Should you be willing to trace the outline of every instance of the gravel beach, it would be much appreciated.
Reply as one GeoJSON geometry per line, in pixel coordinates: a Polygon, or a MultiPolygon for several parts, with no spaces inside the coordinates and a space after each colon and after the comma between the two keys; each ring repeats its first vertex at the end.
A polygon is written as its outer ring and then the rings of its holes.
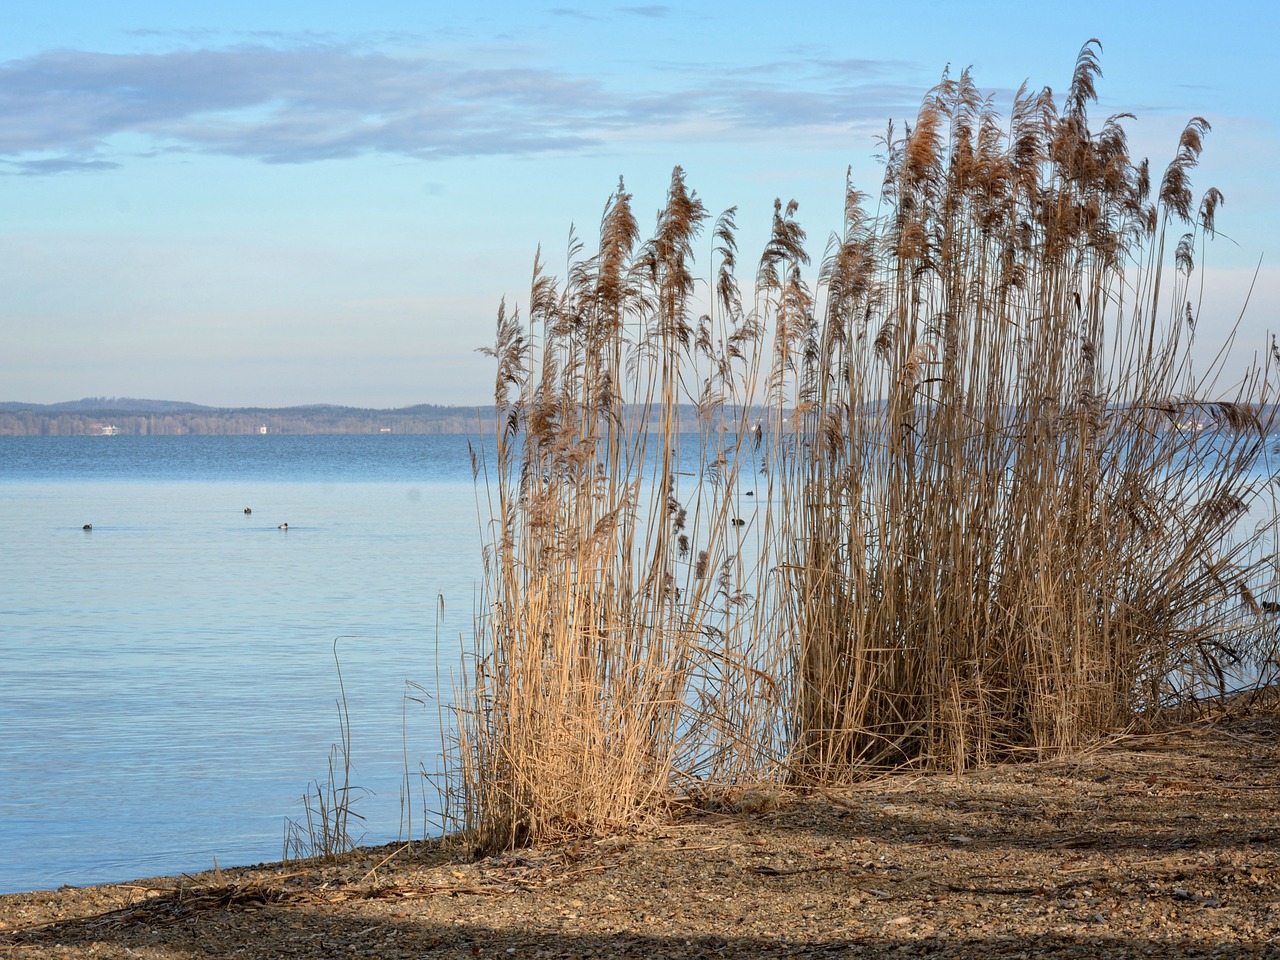
{"type": "Polygon", "coordinates": [[[1280,714],[1254,703],[1154,734],[1118,735],[1074,757],[978,770],[961,776],[900,774],[852,788],[809,792],[741,788],[710,803],[677,808],[672,820],[618,836],[538,847],[475,860],[460,842],[439,841],[357,850],[335,863],[276,864],[90,888],[0,896],[0,956],[133,958],[510,957],[1280,957],[1280,714]]]}

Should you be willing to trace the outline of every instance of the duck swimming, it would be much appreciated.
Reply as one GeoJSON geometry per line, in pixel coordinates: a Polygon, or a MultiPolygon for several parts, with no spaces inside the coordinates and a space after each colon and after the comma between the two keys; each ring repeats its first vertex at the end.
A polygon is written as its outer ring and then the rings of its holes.
{"type": "Polygon", "coordinates": [[[85,531],[92,531],[92,524],[87,523],[81,528],[85,531]]]}
{"type": "Polygon", "coordinates": [[[287,531],[289,527],[288,522],[278,525],[278,529],[287,531]]]}
{"type": "Polygon", "coordinates": [[[245,507],[243,511],[246,515],[252,514],[252,509],[249,507],[245,507]]]}

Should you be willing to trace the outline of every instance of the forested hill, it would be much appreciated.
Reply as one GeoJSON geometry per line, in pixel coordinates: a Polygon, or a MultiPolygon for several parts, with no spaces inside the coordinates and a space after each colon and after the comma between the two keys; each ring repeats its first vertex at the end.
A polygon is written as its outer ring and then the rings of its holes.
{"type": "MultiPolygon", "coordinates": [[[[112,398],[88,398],[83,400],[44,405],[0,401],[0,436],[195,435],[289,434],[296,435],[345,434],[474,434],[493,431],[495,422],[493,408],[423,404],[391,410],[329,405],[313,405],[283,408],[216,408],[186,402],[112,398]]],[[[1230,427],[1230,418],[1216,415],[1217,408],[1230,405],[1207,403],[1191,408],[1169,408],[1169,424],[1194,425],[1198,429],[1230,427]]],[[[1280,407],[1270,404],[1250,410],[1259,418],[1245,422],[1268,433],[1275,429],[1280,407]]],[[[682,403],[677,410],[677,431],[694,431],[712,424],[700,424],[696,406],[682,403]]],[[[719,412],[725,425],[741,420],[754,425],[765,415],[758,407],[745,414],[727,407],[719,412]]],[[[624,415],[632,422],[646,416],[646,408],[628,405],[624,415]]],[[[864,408],[864,416],[880,416],[878,403],[864,408]]],[[[647,410],[648,417],[656,419],[657,411],[647,410]]],[[[789,419],[793,411],[784,409],[783,416],[789,419]]],[[[1010,411],[1012,421],[1017,419],[1016,412],[1010,411]]]]}
{"type": "MultiPolygon", "coordinates": [[[[89,398],[83,400],[44,405],[0,401],[0,436],[199,435],[287,434],[298,435],[341,434],[474,434],[493,431],[495,421],[492,407],[445,406],[426,404],[394,409],[371,409],[330,405],[316,405],[282,408],[218,408],[177,401],[142,400],[130,398],[89,398]]],[[[678,409],[679,430],[698,430],[697,408],[683,403],[678,409]]],[[[641,416],[641,408],[627,407],[627,417],[641,416]]],[[[758,411],[747,418],[752,422],[759,417],[758,411]]]]}
{"type": "Polygon", "coordinates": [[[123,398],[91,398],[47,405],[0,401],[0,436],[183,435],[229,435],[266,433],[273,434],[327,434],[386,433],[405,434],[475,433],[492,424],[492,411],[473,407],[421,405],[395,409],[369,409],[329,405],[317,405],[283,408],[214,408],[191,403],[123,398]]]}

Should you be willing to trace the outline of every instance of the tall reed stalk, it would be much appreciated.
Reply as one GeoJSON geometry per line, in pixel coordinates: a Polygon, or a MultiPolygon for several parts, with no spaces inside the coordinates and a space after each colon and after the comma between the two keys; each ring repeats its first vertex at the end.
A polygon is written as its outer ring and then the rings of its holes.
{"type": "Polygon", "coordinates": [[[824,262],[825,306],[798,378],[804,454],[780,464],[796,507],[790,601],[796,653],[793,776],[820,781],[845,778],[868,766],[926,763],[952,767],[1074,746],[1161,703],[1170,668],[1222,630],[1222,601],[1234,601],[1248,579],[1237,567],[1245,545],[1226,536],[1254,494],[1249,479],[1265,440],[1257,411],[1270,394],[1256,369],[1226,402],[1206,403],[1215,370],[1197,379],[1188,352],[1197,322],[1191,282],[1195,246],[1212,232],[1221,195],[1213,189],[1193,208],[1188,178],[1209,125],[1199,117],[1189,122],[1153,199],[1147,163],[1130,161],[1120,116],[1090,134],[1085,110],[1095,96],[1096,44],[1083,48],[1061,113],[1047,92],[1018,94],[1009,121],[997,116],[966,74],[944,80],[925,99],[914,127],[888,137],[879,216],[867,216],[863,197],[849,190],[845,228],[824,262]],[[1173,230],[1185,230],[1177,241],[1172,277],[1165,271],[1166,241],[1173,230]]]}
{"type": "Polygon", "coordinates": [[[721,266],[719,310],[694,319],[693,248],[709,216],[677,168],[652,238],[643,243],[622,182],[606,206],[597,253],[587,257],[573,238],[563,286],[536,262],[526,322],[501,310],[498,319],[496,421],[492,458],[478,458],[475,466],[489,493],[494,538],[485,555],[488,593],[478,625],[479,647],[459,736],[464,827],[477,832],[484,846],[506,846],[559,831],[593,830],[628,824],[662,809],[678,769],[739,773],[742,762],[704,734],[710,721],[757,766],[770,754],[769,733],[743,705],[773,680],[755,665],[756,633],[745,626],[743,582],[760,571],[743,569],[737,544],[746,534],[733,523],[745,435],[738,420],[750,403],[753,352],[742,347],[759,335],[755,325],[744,323],[731,275],[735,246],[732,210],[715,221],[713,233],[721,266]],[[682,435],[681,409],[695,368],[705,372],[697,402],[696,441],[682,435]],[[698,456],[689,461],[688,442],[698,443],[698,456]]]}
{"type": "Polygon", "coordinates": [[[461,797],[459,823],[489,849],[560,834],[613,829],[662,812],[676,789],[763,779],[830,784],[902,764],[951,768],[1071,748],[1191,691],[1177,679],[1255,611],[1261,572],[1246,559],[1260,532],[1238,536],[1266,439],[1259,413],[1271,396],[1265,368],[1254,368],[1225,400],[1190,361],[1198,312],[1193,263],[1223,198],[1212,189],[1195,206],[1188,181],[1209,124],[1192,119],[1154,193],[1148,163],[1130,160],[1121,115],[1090,131],[1098,45],[1084,46],[1060,110],[1049,91],[1020,91],[1004,119],[964,73],[929,92],[913,125],[884,137],[884,177],[876,204],[849,184],[841,232],[830,240],[813,288],[796,206],[778,204],[746,309],[736,281],[735,210],[715,220],[706,288],[694,277],[694,252],[709,215],[677,169],[651,239],[643,242],[622,182],[605,207],[596,253],[571,238],[563,282],[536,261],[527,315],[499,310],[494,438],[475,466],[493,524],[474,661],[461,700],[453,791],[461,797]]]}

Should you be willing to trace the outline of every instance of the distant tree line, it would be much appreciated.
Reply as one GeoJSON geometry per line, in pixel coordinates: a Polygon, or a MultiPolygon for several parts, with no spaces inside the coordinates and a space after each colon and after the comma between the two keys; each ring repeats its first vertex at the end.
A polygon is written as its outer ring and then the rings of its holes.
{"type": "MultiPolygon", "coordinates": [[[[263,433],[298,435],[351,434],[473,434],[494,429],[493,411],[461,406],[420,405],[395,409],[373,409],[320,405],[291,408],[213,408],[178,402],[99,399],[49,405],[0,404],[0,436],[81,436],[112,435],[137,436],[240,435],[263,433]]],[[[696,431],[700,428],[697,406],[685,404],[679,407],[678,431],[696,431]]],[[[635,423],[645,416],[642,408],[628,408],[623,415],[635,423]]],[[[759,416],[754,412],[738,419],[754,422],[759,416]]]]}
{"type": "Polygon", "coordinates": [[[168,412],[119,409],[76,410],[53,410],[34,406],[15,409],[9,404],[10,409],[0,409],[0,436],[89,436],[109,434],[133,436],[222,435],[268,434],[363,434],[376,433],[411,434],[474,434],[481,428],[476,409],[467,407],[421,406],[396,410],[371,410],[341,407],[318,407],[275,409],[214,409],[176,410],[168,412]]]}

